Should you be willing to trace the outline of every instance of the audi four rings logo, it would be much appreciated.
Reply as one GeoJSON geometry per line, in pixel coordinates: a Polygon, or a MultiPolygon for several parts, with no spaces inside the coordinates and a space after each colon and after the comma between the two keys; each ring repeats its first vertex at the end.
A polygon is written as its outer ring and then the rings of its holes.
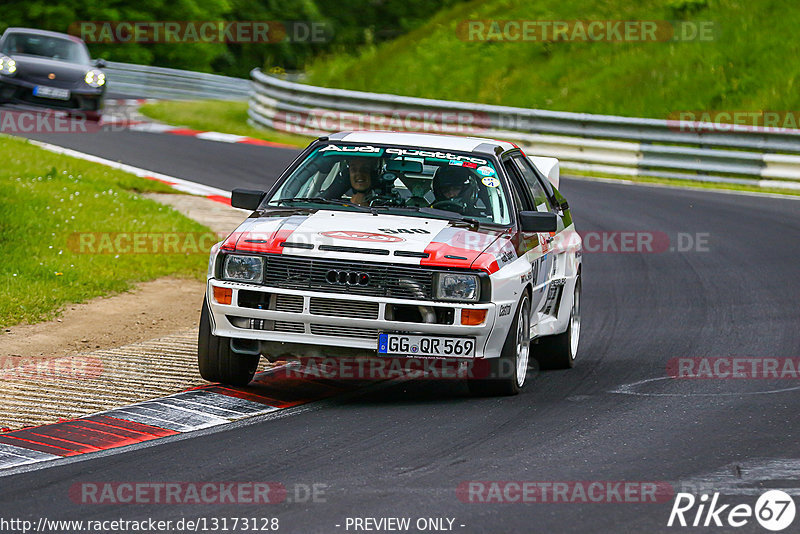
{"type": "Polygon", "coordinates": [[[369,284],[370,280],[369,274],[361,272],[353,271],[329,270],[326,274],[326,281],[330,284],[353,286],[365,286],[369,284]]]}

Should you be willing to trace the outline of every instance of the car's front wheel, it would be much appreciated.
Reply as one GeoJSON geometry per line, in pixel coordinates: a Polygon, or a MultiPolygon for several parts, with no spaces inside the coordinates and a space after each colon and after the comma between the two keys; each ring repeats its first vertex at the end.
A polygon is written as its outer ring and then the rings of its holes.
{"type": "Polygon", "coordinates": [[[526,382],[530,350],[530,298],[526,291],[518,304],[515,316],[506,338],[500,357],[484,360],[477,360],[473,369],[473,378],[469,378],[468,385],[472,394],[486,396],[506,396],[518,394],[526,382]]]}
{"type": "Polygon", "coordinates": [[[230,338],[217,336],[212,334],[207,300],[204,299],[200,320],[198,340],[198,367],[202,378],[208,381],[238,386],[245,386],[251,381],[257,369],[260,358],[258,355],[237,354],[231,350],[230,338]]]}
{"type": "Polygon", "coordinates": [[[541,338],[536,346],[535,357],[539,363],[541,369],[568,369],[574,367],[576,359],[581,327],[581,278],[579,273],[576,279],[573,303],[566,331],[560,334],[541,338]]]}

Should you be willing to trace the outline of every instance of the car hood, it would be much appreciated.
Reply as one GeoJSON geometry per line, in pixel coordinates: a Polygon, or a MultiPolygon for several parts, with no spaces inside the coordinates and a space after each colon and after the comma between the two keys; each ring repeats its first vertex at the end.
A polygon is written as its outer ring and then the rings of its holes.
{"type": "Polygon", "coordinates": [[[284,217],[266,216],[248,219],[223,242],[221,250],[251,253],[265,253],[318,258],[392,263],[397,264],[479,269],[491,273],[516,257],[509,230],[482,229],[472,230],[443,219],[322,210],[311,214],[284,217]]]}
{"type": "Polygon", "coordinates": [[[86,72],[92,68],[91,66],[82,64],[72,63],[33,56],[14,54],[10,56],[15,60],[17,68],[16,77],[22,79],[43,83],[54,86],[61,86],[65,84],[71,85],[84,79],[86,72]],[[55,76],[52,80],[48,77],[51,73],[55,76]]]}

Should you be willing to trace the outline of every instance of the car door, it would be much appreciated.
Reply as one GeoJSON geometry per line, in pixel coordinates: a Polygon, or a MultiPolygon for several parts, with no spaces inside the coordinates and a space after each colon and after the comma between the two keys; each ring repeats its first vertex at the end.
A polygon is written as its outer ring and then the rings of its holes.
{"type": "MultiPolygon", "coordinates": [[[[547,240],[551,236],[546,233],[526,233],[519,231],[515,237],[514,244],[520,257],[525,257],[531,266],[531,280],[533,291],[531,302],[531,308],[533,312],[540,312],[545,305],[548,289],[549,276],[552,269],[552,255],[543,250],[548,245],[547,240]]],[[[534,196],[528,192],[528,188],[518,168],[511,158],[503,160],[503,166],[509,178],[509,187],[515,211],[538,211],[534,203],[534,196]]]]}
{"type": "Polygon", "coordinates": [[[557,217],[557,232],[540,234],[540,241],[543,245],[543,252],[547,257],[546,290],[542,304],[541,313],[547,315],[556,313],[561,290],[565,281],[564,274],[566,270],[567,248],[561,242],[564,237],[565,226],[561,210],[551,201],[552,188],[543,176],[535,170],[530,161],[520,153],[511,156],[511,161],[527,187],[526,188],[536,211],[554,213],[557,217]]]}

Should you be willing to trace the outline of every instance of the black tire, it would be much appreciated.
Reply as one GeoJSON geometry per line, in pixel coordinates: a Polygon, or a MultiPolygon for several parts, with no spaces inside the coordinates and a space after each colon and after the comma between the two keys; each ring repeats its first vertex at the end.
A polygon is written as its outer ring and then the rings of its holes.
{"type": "Polygon", "coordinates": [[[530,297],[526,291],[518,304],[514,318],[508,333],[499,358],[493,358],[482,360],[476,360],[473,370],[473,377],[468,380],[468,386],[471,393],[477,396],[508,396],[518,394],[524,385],[527,375],[530,351],[530,297]]]}
{"type": "Polygon", "coordinates": [[[564,333],[541,338],[535,346],[534,357],[539,363],[540,369],[569,369],[574,367],[576,359],[580,330],[580,314],[581,280],[579,273],[576,280],[573,306],[570,312],[570,317],[567,329],[564,333]],[[575,327],[577,321],[577,329],[575,327]]]}
{"type": "Polygon", "coordinates": [[[201,377],[208,381],[237,386],[246,386],[252,379],[257,369],[260,357],[259,355],[248,355],[235,353],[231,350],[230,338],[212,335],[207,301],[204,299],[200,320],[198,340],[198,366],[201,377]]]}

